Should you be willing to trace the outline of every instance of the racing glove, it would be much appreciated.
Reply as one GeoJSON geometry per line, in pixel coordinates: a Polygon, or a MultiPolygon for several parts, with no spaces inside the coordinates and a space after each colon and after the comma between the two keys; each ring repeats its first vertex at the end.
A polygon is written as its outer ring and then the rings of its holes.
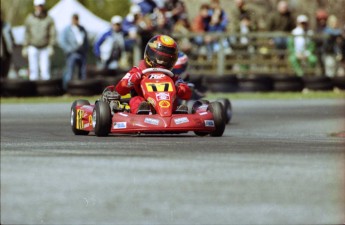
{"type": "Polygon", "coordinates": [[[139,84],[141,80],[141,70],[139,68],[135,67],[129,71],[130,77],[129,75],[128,81],[128,85],[129,87],[139,84]]]}
{"type": "Polygon", "coordinates": [[[175,86],[178,87],[179,87],[180,84],[185,83],[182,78],[178,78],[175,82],[175,86]]]}
{"type": "Polygon", "coordinates": [[[183,82],[182,82],[178,84],[177,89],[177,93],[178,97],[182,99],[183,100],[188,100],[190,99],[192,95],[192,90],[187,86],[189,85],[183,82]]]}

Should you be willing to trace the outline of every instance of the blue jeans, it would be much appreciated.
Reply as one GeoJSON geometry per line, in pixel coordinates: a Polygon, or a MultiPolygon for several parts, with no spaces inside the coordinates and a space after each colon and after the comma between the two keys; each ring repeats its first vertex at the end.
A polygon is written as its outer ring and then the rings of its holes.
{"type": "Polygon", "coordinates": [[[86,55],[81,54],[76,52],[74,52],[67,55],[66,68],[63,77],[63,87],[66,91],[68,82],[72,79],[74,72],[75,67],[78,67],[78,79],[84,80],[85,78],[86,80],[86,55]]]}

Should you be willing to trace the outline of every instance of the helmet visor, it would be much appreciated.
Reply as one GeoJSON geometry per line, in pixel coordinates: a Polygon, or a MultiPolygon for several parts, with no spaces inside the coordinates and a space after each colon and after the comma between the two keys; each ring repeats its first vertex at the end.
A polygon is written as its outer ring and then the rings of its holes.
{"type": "Polygon", "coordinates": [[[169,54],[159,51],[155,50],[150,47],[149,46],[146,52],[147,54],[148,59],[149,58],[153,65],[151,66],[158,67],[162,67],[171,70],[175,64],[177,59],[177,54],[169,54]]]}

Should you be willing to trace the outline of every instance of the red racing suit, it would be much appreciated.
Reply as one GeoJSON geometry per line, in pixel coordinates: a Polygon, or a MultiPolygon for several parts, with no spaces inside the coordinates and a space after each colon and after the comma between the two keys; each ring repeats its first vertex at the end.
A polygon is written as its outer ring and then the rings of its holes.
{"type": "MultiPolygon", "coordinates": [[[[144,101],[143,95],[142,91],[140,87],[140,83],[142,75],[142,71],[147,68],[148,68],[143,60],[141,60],[138,67],[133,67],[119,82],[114,89],[121,95],[125,95],[129,93],[134,89],[137,94],[137,96],[132,97],[129,102],[130,108],[130,113],[137,113],[140,103],[144,101]]],[[[176,76],[172,79],[175,83],[177,91],[177,95],[180,99],[184,100],[188,100],[191,98],[192,92],[188,85],[178,76],[176,76]]],[[[175,100],[174,105],[176,109],[177,104],[175,100]]]]}

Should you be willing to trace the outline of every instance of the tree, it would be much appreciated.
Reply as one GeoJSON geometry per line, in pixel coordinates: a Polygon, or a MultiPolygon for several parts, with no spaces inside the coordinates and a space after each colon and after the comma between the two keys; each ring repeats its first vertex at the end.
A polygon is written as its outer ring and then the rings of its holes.
{"type": "MultiPolygon", "coordinates": [[[[109,21],[113,15],[118,15],[125,16],[129,12],[130,2],[129,0],[78,0],[82,4],[95,14],[100,17],[104,19],[109,21]]],[[[24,22],[26,17],[29,13],[33,11],[33,0],[0,0],[1,6],[1,13],[5,14],[3,16],[4,20],[10,22],[13,26],[22,25],[24,22]]],[[[60,1],[58,0],[46,0],[46,7],[48,10],[60,1]]]]}

